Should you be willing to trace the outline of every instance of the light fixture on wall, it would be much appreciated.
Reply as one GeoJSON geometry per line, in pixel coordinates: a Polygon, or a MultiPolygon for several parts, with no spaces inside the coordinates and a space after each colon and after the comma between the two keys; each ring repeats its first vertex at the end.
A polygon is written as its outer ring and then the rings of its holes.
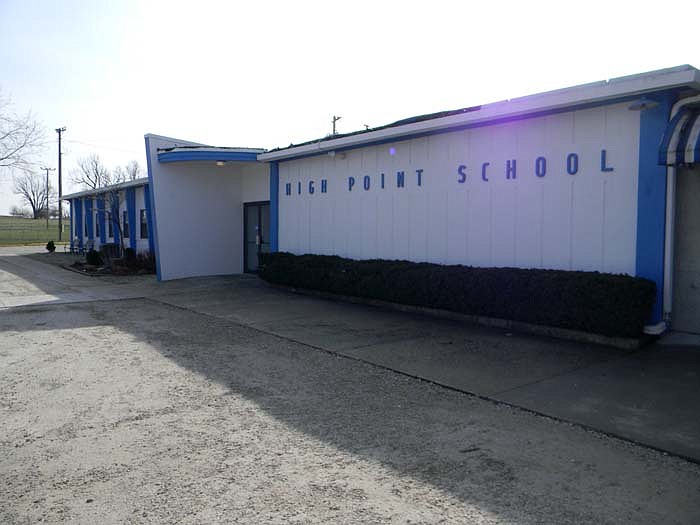
{"type": "Polygon", "coordinates": [[[225,165],[225,161],[216,161],[216,166],[221,167],[225,165]]]}
{"type": "Polygon", "coordinates": [[[642,96],[638,99],[633,101],[628,107],[629,110],[636,111],[644,111],[648,109],[651,109],[659,105],[659,102],[645,96],[642,96]]]}

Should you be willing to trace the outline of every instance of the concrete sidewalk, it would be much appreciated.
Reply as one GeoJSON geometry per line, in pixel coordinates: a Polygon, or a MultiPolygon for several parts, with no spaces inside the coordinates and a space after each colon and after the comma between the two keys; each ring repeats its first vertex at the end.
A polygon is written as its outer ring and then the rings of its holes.
{"type": "Polygon", "coordinates": [[[0,250],[0,307],[143,298],[247,326],[319,349],[387,368],[452,388],[594,429],[700,462],[700,346],[656,344],[636,352],[513,333],[452,321],[299,295],[269,286],[256,278],[235,276],[204,278],[156,283],[153,276],[99,279],[87,277],[0,250]]]}
{"type": "Polygon", "coordinates": [[[235,321],[290,340],[380,366],[455,389],[581,425],[699,462],[700,458],[700,346],[653,345],[640,350],[630,351],[519,334],[367,306],[337,302],[296,294],[269,286],[258,280],[239,280],[221,287],[188,294],[155,294],[155,300],[219,318],[235,321]]]}

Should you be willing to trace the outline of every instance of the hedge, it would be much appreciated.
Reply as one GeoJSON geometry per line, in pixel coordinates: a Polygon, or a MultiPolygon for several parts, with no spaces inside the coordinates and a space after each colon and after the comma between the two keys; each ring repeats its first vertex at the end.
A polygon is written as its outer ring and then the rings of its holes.
{"type": "Polygon", "coordinates": [[[642,278],[593,272],[508,268],[481,268],[458,265],[443,265],[394,260],[352,260],[335,256],[303,255],[279,252],[261,255],[259,276],[268,282],[343,295],[363,297],[404,304],[442,309],[472,315],[504,319],[622,337],[639,337],[650,314],[655,298],[655,283],[642,278]]]}

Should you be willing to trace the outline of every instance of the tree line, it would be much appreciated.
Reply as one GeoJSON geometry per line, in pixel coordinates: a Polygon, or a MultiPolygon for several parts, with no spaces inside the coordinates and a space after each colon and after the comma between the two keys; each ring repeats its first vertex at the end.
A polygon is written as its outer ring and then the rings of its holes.
{"type": "MultiPolygon", "coordinates": [[[[12,206],[11,215],[30,217],[35,219],[58,216],[58,196],[54,187],[47,183],[46,175],[40,172],[40,166],[37,161],[46,148],[45,131],[31,112],[19,114],[15,111],[9,98],[0,93],[0,175],[6,172],[12,174],[12,192],[20,197],[23,206],[12,206]]],[[[95,189],[133,180],[144,176],[139,163],[133,159],[125,165],[108,169],[97,154],[91,154],[77,160],[77,168],[70,172],[71,181],[85,189],[95,189]]]]}
{"type": "MultiPolygon", "coordinates": [[[[58,217],[58,211],[57,204],[52,207],[51,203],[57,203],[58,196],[54,187],[49,183],[48,188],[45,176],[30,170],[16,173],[13,178],[13,192],[20,197],[24,207],[14,206],[11,211],[12,215],[37,219],[46,217],[48,203],[48,209],[49,217],[58,217]]],[[[134,180],[145,176],[138,162],[133,159],[124,166],[118,166],[109,171],[97,154],[91,154],[78,159],[76,168],[70,172],[72,182],[86,189],[96,189],[134,180]]]]}

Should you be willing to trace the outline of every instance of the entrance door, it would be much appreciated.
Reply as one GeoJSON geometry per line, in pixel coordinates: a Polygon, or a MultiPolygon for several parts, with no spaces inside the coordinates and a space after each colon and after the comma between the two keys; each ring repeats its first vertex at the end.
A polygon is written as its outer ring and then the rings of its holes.
{"type": "Polygon", "coordinates": [[[248,273],[253,273],[257,272],[259,262],[258,257],[260,253],[268,253],[270,250],[269,228],[270,220],[270,205],[269,201],[262,202],[244,203],[244,271],[248,273]]]}
{"type": "Polygon", "coordinates": [[[674,282],[672,314],[672,326],[674,330],[696,333],[700,333],[700,177],[700,167],[679,169],[677,173],[674,263],[674,282]]]}

